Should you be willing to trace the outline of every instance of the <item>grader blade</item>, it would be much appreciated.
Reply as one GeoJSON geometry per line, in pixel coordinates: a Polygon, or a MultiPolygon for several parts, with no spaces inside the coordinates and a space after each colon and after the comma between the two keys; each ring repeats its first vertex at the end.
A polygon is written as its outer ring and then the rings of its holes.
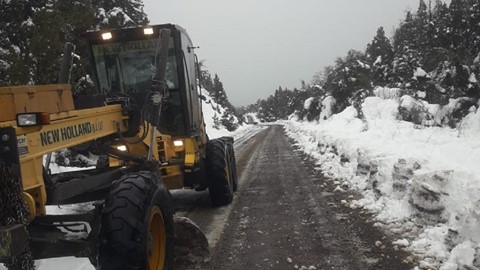
{"type": "Polygon", "coordinates": [[[197,266],[201,266],[204,262],[208,261],[210,253],[208,241],[206,236],[196,224],[188,218],[175,216],[174,219],[175,243],[175,250],[174,252],[175,264],[177,268],[186,269],[196,269],[197,266]]]}

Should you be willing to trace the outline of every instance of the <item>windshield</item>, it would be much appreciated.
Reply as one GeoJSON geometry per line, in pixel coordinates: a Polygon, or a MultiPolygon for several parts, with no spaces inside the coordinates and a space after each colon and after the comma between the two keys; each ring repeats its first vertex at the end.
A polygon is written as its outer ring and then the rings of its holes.
{"type": "MultiPolygon", "coordinates": [[[[150,90],[152,83],[152,79],[156,71],[155,57],[157,52],[158,43],[158,39],[145,40],[106,44],[94,45],[92,47],[94,59],[101,91],[104,92],[119,92],[128,94],[133,93],[142,93],[150,90]]],[[[176,60],[173,48],[173,39],[170,39],[169,54],[167,63],[166,78],[166,84],[168,88],[173,89],[178,88],[178,80],[176,60]]]]}

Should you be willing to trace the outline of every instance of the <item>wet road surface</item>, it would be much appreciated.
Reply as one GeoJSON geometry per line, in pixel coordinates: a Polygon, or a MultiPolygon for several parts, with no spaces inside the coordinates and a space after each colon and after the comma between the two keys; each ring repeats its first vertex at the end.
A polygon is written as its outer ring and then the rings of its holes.
{"type": "Polygon", "coordinates": [[[325,179],[314,168],[314,162],[293,146],[291,140],[285,136],[282,126],[270,126],[248,140],[241,140],[241,147],[236,146],[237,164],[239,175],[239,188],[231,205],[219,208],[211,208],[207,192],[194,193],[181,191],[173,194],[179,210],[178,214],[190,218],[205,232],[210,245],[210,257],[202,264],[183,266],[184,269],[220,269],[224,270],[273,269],[411,269],[412,265],[404,262],[409,253],[395,250],[387,236],[373,225],[369,216],[359,209],[351,209],[341,203],[355,195],[344,193],[334,193],[333,179],[325,179]]]}

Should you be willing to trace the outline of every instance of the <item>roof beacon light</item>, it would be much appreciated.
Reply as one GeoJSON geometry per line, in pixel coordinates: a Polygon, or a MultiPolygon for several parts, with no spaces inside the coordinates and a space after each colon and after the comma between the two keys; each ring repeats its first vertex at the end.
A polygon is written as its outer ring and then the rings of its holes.
{"type": "Polygon", "coordinates": [[[144,28],[144,34],[147,35],[152,35],[154,33],[153,28],[149,27],[148,28],[144,28]]]}
{"type": "Polygon", "coordinates": [[[108,40],[112,39],[112,35],[111,32],[106,32],[102,34],[103,41],[104,40],[108,40]]]}

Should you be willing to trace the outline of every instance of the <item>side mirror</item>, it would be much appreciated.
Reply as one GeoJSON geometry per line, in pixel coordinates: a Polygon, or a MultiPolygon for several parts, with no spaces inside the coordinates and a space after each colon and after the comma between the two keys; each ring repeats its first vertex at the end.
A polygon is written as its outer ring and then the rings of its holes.
{"type": "Polygon", "coordinates": [[[199,98],[204,101],[206,101],[207,100],[205,96],[203,95],[199,95],[199,98]]]}

